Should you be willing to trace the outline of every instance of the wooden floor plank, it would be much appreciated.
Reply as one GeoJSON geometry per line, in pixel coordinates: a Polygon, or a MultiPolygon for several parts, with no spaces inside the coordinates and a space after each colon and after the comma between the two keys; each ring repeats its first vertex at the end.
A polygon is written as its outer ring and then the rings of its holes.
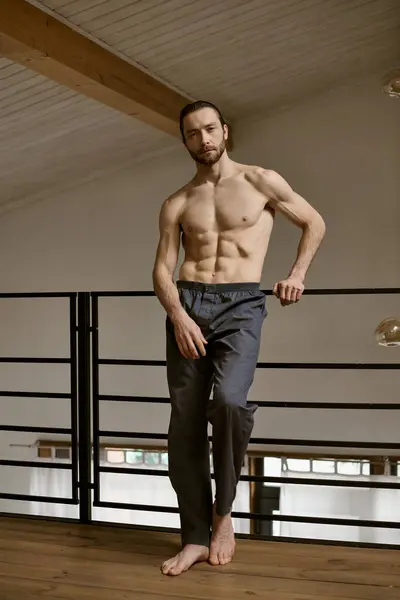
{"type": "MultiPolygon", "coordinates": [[[[108,548],[110,544],[124,548],[136,548],[141,551],[157,546],[160,556],[172,551],[173,553],[179,546],[179,536],[172,534],[147,530],[91,525],[90,526],[72,523],[59,523],[52,521],[47,521],[28,519],[0,518],[0,537],[7,537],[10,531],[14,536],[21,532],[25,536],[39,533],[43,538],[57,540],[64,539],[65,543],[73,545],[77,538],[88,546],[106,544],[108,548]]],[[[354,559],[357,554],[361,561],[371,556],[369,548],[342,547],[327,545],[277,542],[267,542],[256,540],[240,540],[240,546],[245,547],[251,563],[260,553],[274,556],[278,554],[288,556],[328,557],[332,560],[354,559]]],[[[374,557],[375,561],[384,564],[388,561],[396,561],[400,566],[400,554],[393,550],[379,549],[374,557]]]]}
{"type": "MultiPolygon", "coordinates": [[[[224,568],[224,573],[262,577],[268,577],[338,583],[364,584],[366,575],[370,585],[386,587],[390,585],[400,587],[400,569],[393,568],[392,564],[375,566],[372,562],[372,556],[370,562],[356,561],[344,561],[331,563],[327,558],[308,558],[300,557],[294,562],[288,563],[287,557],[279,555],[267,559],[261,554],[256,562],[250,563],[243,559],[248,558],[239,548],[235,561],[224,568]]],[[[87,563],[93,563],[97,566],[102,562],[110,564],[115,563],[123,565],[141,564],[151,568],[163,561],[154,553],[124,552],[95,547],[90,549],[80,547],[76,548],[67,546],[13,539],[8,541],[0,539],[0,560],[4,560],[6,555],[9,562],[14,562],[15,557],[26,557],[27,564],[31,564],[29,555],[45,557],[55,565],[55,558],[63,560],[83,560],[87,563]]],[[[200,570],[208,570],[210,566],[201,564],[196,567],[200,570]]]]}
{"type": "MultiPolygon", "coordinates": [[[[63,583],[49,584],[45,585],[27,581],[21,582],[8,577],[0,580],[2,594],[1,596],[2,600],[37,600],[41,599],[52,600],[111,600],[110,590],[98,588],[85,587],[85,588],[63,583]]],[[[118,592],[117,600],[189,600],[190,597],[179,595],[169,590],[165,590],[164,594],[141,593],[139,596],[137,592],[118,592]]],[[[252,598],[260,600],[316,600],[315,595],[301,594],[283,593],[272,591],[259,594],[256,592],[247,594],[246,598],[252,598]]],[[[324,596],[323,600],[348,600],[344,597],[331,596],[324,596]]],[[[191,595],[190,600],[201,600],[205,598],[204,596],[195,595],[191,595]]],[[[228,599],[228,594],[221,597],[228,599]]]]}
{"type": "MultiPolygon", "coordinates": [[[[43,539],[63,540],[68,544],[75,545],[77,539],[88,546],[106,544],[126,548],[130,547],[142,550],[158,546],[160,555],[176,550],[179,546],[179,537],[173,534],[146,530],[137,530],[129,528],[89,526],[71,523],[60,523],[30,519],[25,520],[0,518],[0,537],[7,538],[10,532],[18,537],[18,532],[22,532],[25,537],[40,533],[43,539]]],[[[361,560],[366,559],[370,556],[371,548],[341,547],[328,545],[274,542],[267,542],[256,540],[240,540],[240,545],[246,548],[250,563],[260,553],[269,555],[312,556],[318,557],[327,556],[332,560],[352,559],[357,555],[361,560]]],[[[382,563],[389,561],[397,560],[400,566],[400,554],[392,550],[380,549],[375,555],[375,561],[382,563]]]]}
{"type": "Polygon", "coordinates": [[[400,600],[400,553],[392,550],[323,546],[238,540],[236,557],[233,563],[224,567],[212,567],[204,562],[179,578],[167,578],[160,573],[160,563],[179,549],[179,537],[171,534],[114,527],[84,526],[72,523],[62,523],[17,519],[0,519],[0,600],[109,600],[114,597],[124,600],[208,600],[215,595],[220,599],[247,600],[252,597],[267,600],[400,600]]]}
{"type": "Polygon", "coordinates": [[[50,583],[56,581],[62,581],[80,587],[99,587],[119,592],[132,591],[143,593],[157,593],[162,596],[172,589],[173,593],[191,598],[209,599],[211,595],[227,594],[234,600],[242,600],[250,594],[260,594],[270,592],[310,594],[322,598],[328,595],[363,600],[398,600],[400,589],[371,585],[324,582],[293,580],[283,577],[262,577],[249,574],[233,574],[224,569],[209,567],[207,572],[197,567],[183,577],[175,578],[165,578],[159,573],[158,565],[153,562],[149,564],[148,557],[130,565],[108,564],[100,561],[96,564],[80,559],[53,559],[49,562],[46,556],[36,556],[27,552],[18,556],[11,552],[7,554],[0,552],[0,576],[22,577],[28,579],[50,583]]]}
{"type": "MultiPolygon", "coordinates": [[[[292,567],[297,569],[317,571],[324,570],[334,571],[344,575],[350,572],[362,572],[363,578],[366,572],[376,575],[390,575],[397,578],[400,571],[400,553],[393,552],[391,562],[375,562],[375,554],[370,554],[368,560],[359,558],[355,552],[353,559],[341,560],[324,556],[297,556],[288,560],[288,556],[284,552],[268,555],[261,552],[254,556],[248,554],[248,545],[239,544],[234,563],[228,566],[233,568],[236,563],[242,565],[247,569],[253,567],[270,567],[274,569],[292,567]]],[[[28,540],[22,533],[20,538],[0,538],[0,550],[9,551],[40,553],[52,556],[75,557],[82,557],[86,560],[93,561],[103,560],[107,562],[128,563],[134,562],[137,554],[152,556],[161,562],[168,556],[157,547],[115,547],[111,545],[95,545],[88,547],[85,542],[75,545],[63,544],[61,540],[57,543],[53,540],[49,542],[37,541],[37,537],[28,540]]],[[[178,544],[169,550],[174,551],[179,550],[178,544]]]]}

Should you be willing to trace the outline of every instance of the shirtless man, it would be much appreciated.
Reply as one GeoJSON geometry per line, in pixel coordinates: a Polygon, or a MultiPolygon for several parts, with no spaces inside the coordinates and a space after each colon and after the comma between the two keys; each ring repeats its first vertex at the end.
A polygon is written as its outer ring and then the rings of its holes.
{"type": "Polygon", "coordinates": [[[197,172],[192,180],[163,203],[159,220],[160,235],[153,272],[154,291],[166,312],[167,376],[171,402],[171,414],[168,434],[169,476],[178,499],[181,523],[182,552],[162,565],[162,572],[167,575],[178,575],[200,561],[208,561],[213,565],[224,565],[231,561],[235,550],[235,540],[231,517],[231,511],[242,466],[253,427],[255,406],[248,403],[247,398],[257,364],[262,325],[267,313],[264,293],[260,289],[261,276],[276,211],[280,212],[302,230],[296,259],[286,278],[276,283],[273,290],[283,307],[298,302],[303,292],[306,273],[325,234],[325,225],[321,216],[276,172],[259,167],[236,163],[229,158],[226,149],[228,128],[219,110],[210,103],[199,101],[184,108],[181,113],[181,131],[184,144],[196,164],[197,172]],[[209,421],[213,429],[213,459],[216,489],[215,504],[212,498],[207,430],[209,421]],[[186,254],[176,284],[174,278],[181,239],[186,254]]]}

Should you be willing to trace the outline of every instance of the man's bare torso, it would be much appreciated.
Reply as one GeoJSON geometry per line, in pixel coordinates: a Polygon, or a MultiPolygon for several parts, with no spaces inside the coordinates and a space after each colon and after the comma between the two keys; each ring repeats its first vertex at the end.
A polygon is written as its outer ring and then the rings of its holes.
{"type": "Polygon", "coordinates": [[[274,210],[267,206],[267,198],[258,184],[258,168],[237,164],[237,172],[215,184],[210,182],[200,183],[191,182],[175,195],[175,201],[180,203],[180,224],[185,258],[179,272],[179,279],[209,283],[216,283],[260,281],[265,255],[267,251],[274,220],[274,210]]]}

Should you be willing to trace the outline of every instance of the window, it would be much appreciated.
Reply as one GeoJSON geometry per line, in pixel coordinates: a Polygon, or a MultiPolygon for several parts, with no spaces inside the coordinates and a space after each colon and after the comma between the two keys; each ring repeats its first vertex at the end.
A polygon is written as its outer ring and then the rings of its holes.
{"type": "Polygon", "coordinates": [[[356,476],[363,475],[370,475],[370,466],[369,461],[364,460],[358,461],[352,461],[348,460],[346,461],[337,461],[337,472],[342,475],[352,475],[356,476]]]}
{"type": "Polygon", "coordinates": [[[159,466],[166,467],[168,466],[168,454],[164,450],[126,449],[105,448],[105,452],[104,461],[113,464],[119,464],[129,466],[142,466],[150,468],[159,466]]]}
{"type": "Polygon", "coordinates": [[[70,448],[55,448],[55,458],[57,459],[61,459],[66,460],[70,459],[70,448]]]}
{"type": "MultiPolygon", "coordinates": [[[[297,458],[292,458],[264,457],[264,475],[271,477],[279,477],[284,473],[292,472],[294,477],[296,473],[313,474],[317,477],[321,475],[331,475],[354,476],[370,476],[370,461],[365,459],[354,460],[352,459],[330,458],[313,459],[297,458]]],[[[279,485],[279,483],[272,484],[268,482],[263,482],[267,485],[279,485]]],[[[400,477],[400,462],[398,463],[398,472],[400,477]]]]}
{"type": "Polygon", "coordinates": [[[126,452],[126,460],[127,464],[132,465],[138,465],[143,464],[144,461],[143,452],[142,450],[134,450],[130,451],[130,450],[126,452]]]}
{"type": "MultiPolygon", "coordinates": [[[[264,457],[264,476],[271,477],[281,477],[282,473],[282,459],[274,457],[264,457]]],[[[264,485],[271,487],[272,486],[277,487],[281,486],[279,482],[274,483],[268,482],[264,482],[264,485]]]]}
{"type": "Polygon", "coordinates": [[[311,461],[304,459],[291,458],[289,459],[283,459],[283,471],[308,472],[312,471],[311,470],[311,461]]]}
{"type": "Polygon", "coordinates": [[[108,463],[115,464],[122,464],[126,462],[125,457],[125,452],[122,450],[118,450],[112,449],[114,450],[107,450],[106,453],[106,460],[108,463]]]}
{"type": "Polygon", "coordinates": [[[71,460],[71,447],[47,446],[39,446],[37,454],[38,458],[46,460],[50,459],[67,460],[71,460]]]}
{"type": "Polygon", "coordinates": [[[332,460],[313,460],[312,462],[312,466],[311,470],[315,473],[330,474],[335,474],[336,470],[336,461],[332,460]]]}

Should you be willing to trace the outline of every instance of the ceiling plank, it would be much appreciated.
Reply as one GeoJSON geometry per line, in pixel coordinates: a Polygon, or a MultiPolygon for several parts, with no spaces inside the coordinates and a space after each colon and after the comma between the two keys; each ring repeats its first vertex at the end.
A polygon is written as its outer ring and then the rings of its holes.
{"type": "Polygon", "coordinates": [[[179,138],[178,122],[180,110],[190,99],[171,89],[147,73],[120,58],[114,54],[25,0],[0,0],[0,54],[46,76],[51,79],[76,91],[135,118],[159,130],[179,138]]]}

